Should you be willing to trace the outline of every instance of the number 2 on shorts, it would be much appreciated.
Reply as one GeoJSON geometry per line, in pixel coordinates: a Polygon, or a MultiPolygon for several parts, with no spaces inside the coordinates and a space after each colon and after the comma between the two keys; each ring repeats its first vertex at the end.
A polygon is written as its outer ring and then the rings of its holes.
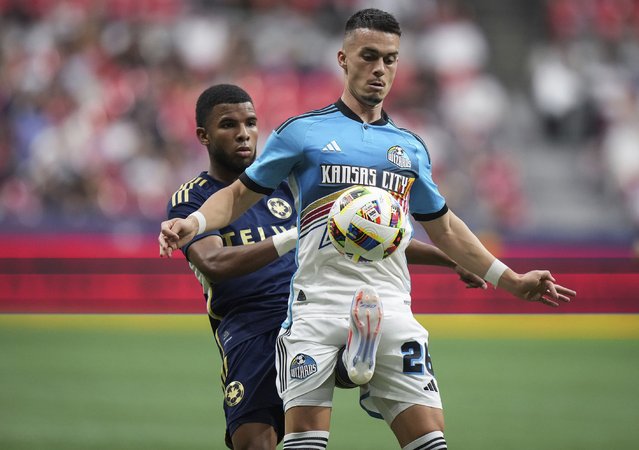
{"type": "Polygon", "coordinates": [[[403,373],[408,374],[424,374],[424,366],[430,375],[434,375],[431,358],[429,353],[427,344],[422,344],[416,341],[408,341],[401,345],[401,349],[403,356],[403,373]]]}

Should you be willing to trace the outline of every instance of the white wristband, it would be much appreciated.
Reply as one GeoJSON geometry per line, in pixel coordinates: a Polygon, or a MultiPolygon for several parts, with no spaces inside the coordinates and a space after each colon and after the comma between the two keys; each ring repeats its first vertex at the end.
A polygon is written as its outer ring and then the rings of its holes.
{"type": "Polygon", "coordinates": [[[295,248],[297,244],[298,232],[296,227],[284,232],[277,234],[272,237],[273,244],[279,256],[281,256],[287,253],[295,248]]]}
{"type": "Polygon", "coordinates": [[[504,263],[497,259],[495,259],[489,268],[487,272],[484,277],[485,280],[493,285],[496,290],[500,278],[503,274],[508,268],[504,263]]]}
{"type": "Polygon", "coordinates": [[[190,217],[194,217],[196,220],[198,224],[198,229],[196,235],[202,234],[206,229],[206,219],[204,215],[199,211],[195,211],[188,216],[190,217]]]}

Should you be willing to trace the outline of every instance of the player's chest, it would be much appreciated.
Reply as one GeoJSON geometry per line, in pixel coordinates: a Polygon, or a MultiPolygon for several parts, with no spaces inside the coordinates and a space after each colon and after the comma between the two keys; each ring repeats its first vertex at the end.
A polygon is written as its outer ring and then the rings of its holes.
{"type": "Polygon", "coordinates": [[[398,134],[389,131],[382,127],[376,127],[364,124],[342,128],[326,128],[308,140],[305,149],[305,178],[309,185],[320,187],[336,187],[350,185],[364,185],[377,186],[401,194],[406,194],[411,183],[418,175],[418,162],[415,148],[398,134]]]}
{"type": "Polygon", "coordinates": [[[305,142],[304,154],[309,167],[313,167],[337,165],[349,165],[354,167],[375,168],[379,170],[398,171],[415,171],[418,165],[415,147],[406,141],[401,134],[395,132],[387,127],[375,126],[357,123],[346,126],[328,126],[312,131],[305,142]]]}

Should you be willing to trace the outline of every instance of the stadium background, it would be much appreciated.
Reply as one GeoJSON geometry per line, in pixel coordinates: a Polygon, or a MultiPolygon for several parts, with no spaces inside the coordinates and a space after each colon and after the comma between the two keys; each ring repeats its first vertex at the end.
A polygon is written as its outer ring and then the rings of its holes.
{"type": "MultiPolygon", "coordinates": [[[[400,70],[386,108],[395,121],[423,135],[434,159],[435,176],[452,207],[500,258],[517,268],[549,267],[561,283],[579,290],[577,301],[556,311],[515,301],[500,293],[466,291],[444,270],[412,268],[417,314],[431,332],[433,354],[447,408],[449,442],[453,448],[627,448],[638,442],[639,271],[636,252],[639,223],[639,0],[458,1],[215,0],[0,0],[0,360],[0,447],[9,449],[220,448],[223,426],[216,351],[207,329],[199,289],[182,260],[159,261],[155,239],[168,197],[177,185],[205,167],[206,156],[194,137],[193,105],[201,89],[216,81],[243,85],[256,100],[263,143],[269,131],[289,116],[333,102],[341,93],[341,79],[334,62],[344,19],[359,7],[377,6],[395,13],[404,29],[400,70]]],[[[331,448],[395,448],[389,432],[358,409],[353,392],[338,392],[331,448]]]]}

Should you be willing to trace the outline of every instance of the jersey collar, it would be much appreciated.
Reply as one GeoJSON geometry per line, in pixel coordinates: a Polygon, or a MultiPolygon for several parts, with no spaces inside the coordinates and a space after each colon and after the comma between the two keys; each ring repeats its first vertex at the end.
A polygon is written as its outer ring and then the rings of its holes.
{"type": "MultiPolygon", "coordinates": [[[[339,98],[335,103],[335,105],[339,111],[347,117],[358,122],[363,123],[363,120],[356,114],[339,98]]],[[[389,120],[388,116],[383,109],[381,113],[381,118],[369,124],[371,125],[382,125],[382,126],[387,124],[389,120]]]]}

